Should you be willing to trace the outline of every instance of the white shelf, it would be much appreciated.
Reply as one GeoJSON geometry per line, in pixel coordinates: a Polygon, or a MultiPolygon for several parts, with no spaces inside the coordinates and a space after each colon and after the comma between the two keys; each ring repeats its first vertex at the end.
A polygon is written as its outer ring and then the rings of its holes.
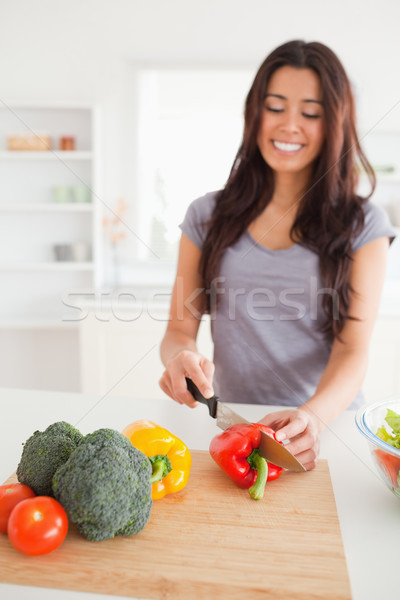
{"type": "Polygon", "coordinates": [[[75,160],[90,160],[94,157],[91,151],[39,151],[35,151],[0,151],[0,159],[15,160],[60,160],[64,161],[75,160]]]}
{"type": "Polygon", "coordinates": [[[92,203],[49,203],[39,203],[35,204],[31,203],[21,204],[0,204],[0,212],[56,212],[91,212],[95,209],[92,203]]]}
{"type": "Polygon", "coordinates": [[[53,331],[58,329],[63,330],[78,330],[80,324],[76,321],[62,321],[56,318],[29,318],[31,319],[16,318],[18,319],[0,320],[0,330],[49,330],[53,331]]]}
{"type": "Polygon", "coordinates": [[[72,289],[86,287],[90,289],[99,285],[102,236],[100,206],[94,198],[101,197],[100,138],[99,134],[100,116],[98,109],[92,106],[16,105],[0,109],[0,166],[2,170],[0,180],[0,273],[3,290],[0,320],[0,328],[19,329],[65,327],[58,318],[59,300],[64,293],[65,285],[72,289]],[[48,132],[52,142],[52,150],[7,150],[7,136],[21,132],[21,123],[26,123],[32,131],[48,132]],[[87,244],[92,252],[86,261],[57,261],[54,252],[55,246],[64,244],[71,247],[80,242],[87,244]],[[74,202],[73,188],[84,183],[89,187],[87,202],[74,202]],[[66,134],[76,139],[76,150],[61,151],[59,141],[66,134]],[[57,185],[71,192],[66,202],[57,202],[52,192],[57,185]]]}
{"type": "Polygon", "coordinates": [[[0,262],[0,271],[66,271],[90,271],[94,270],[95,266],[93,262],[80,262],[64,261],[57,262],[28,262],[24,263],[8,262],[0,262]]]}

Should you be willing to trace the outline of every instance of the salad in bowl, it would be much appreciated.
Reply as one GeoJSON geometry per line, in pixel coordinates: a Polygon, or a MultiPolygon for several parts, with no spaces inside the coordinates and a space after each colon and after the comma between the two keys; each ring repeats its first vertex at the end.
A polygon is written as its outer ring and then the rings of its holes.
{"type": "Polygon", "coordinates": [[[379,474],[386,485],[394,494],[400,498],[400,398],[394,398],[366,406],[359,409],[356,415],[356,422],[357,426],[368,442],[373,460],[379,474]]]}

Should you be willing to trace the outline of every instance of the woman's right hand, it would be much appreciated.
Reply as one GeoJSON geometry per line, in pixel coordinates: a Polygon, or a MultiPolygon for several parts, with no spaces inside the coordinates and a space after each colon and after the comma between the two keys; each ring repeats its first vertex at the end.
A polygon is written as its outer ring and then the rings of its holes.
{"type": "Polygon", "coordinates": [[[161,389],[170,397],[177,402],[193,408],[197,406],[198,402],[194,400],[192,394],[188,391],[185,376],[191,379],[206,398],[212,397],[214,393],[212,385],[213,376],[215,368],[213,363],[201,354],[192,350],[182,350],[174,357],[167,362],[165,370],[159,382],[161,389]]]}

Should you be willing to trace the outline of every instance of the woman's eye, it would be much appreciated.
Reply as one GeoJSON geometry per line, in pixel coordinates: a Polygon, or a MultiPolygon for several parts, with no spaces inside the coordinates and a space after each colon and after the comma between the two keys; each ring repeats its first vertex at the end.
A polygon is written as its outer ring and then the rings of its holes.
{"type": "Polygon", "coordinates": [[[271,112],[278,113],[284,112],[283,111],[283,109],[270,107],[267,106],[266,109],[267,110],[271,112]]]}
{"type": "Polygon", "coordinates": [[[320,115],[318,114],[311,114],[303,113],[303,116],[310,119],[316,119],[320,118],[320,115]]]}

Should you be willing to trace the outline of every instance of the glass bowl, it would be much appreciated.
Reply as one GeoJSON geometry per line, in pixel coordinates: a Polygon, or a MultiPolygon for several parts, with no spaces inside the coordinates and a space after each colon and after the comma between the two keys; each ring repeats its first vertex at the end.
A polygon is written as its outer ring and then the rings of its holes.
{"type": "Polygon", "coordinates": [[[377,431],[382,425],[391,434],[391,429],[385,420],[387,409],[391,409],[400,415],[400,398],[392,398],[386,400],[362,407],[356,412],[356,424],[358,428],[367,440],[373,461],[378,472],[385,484],[396,496],[400,498],[400,450],[392,446],[375,435],[377,431]]]}

